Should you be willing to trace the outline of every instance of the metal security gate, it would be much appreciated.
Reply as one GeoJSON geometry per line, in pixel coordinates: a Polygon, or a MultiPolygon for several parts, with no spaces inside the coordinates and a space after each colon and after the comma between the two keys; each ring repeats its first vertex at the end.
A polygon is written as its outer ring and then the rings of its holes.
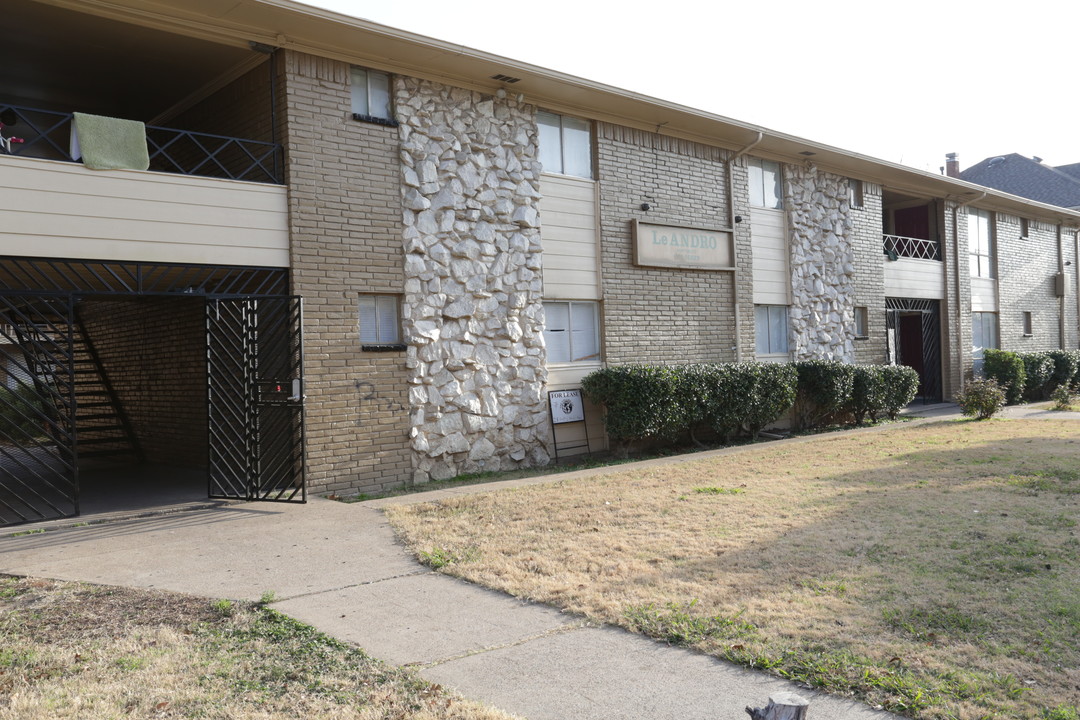
{"type": "Polygon", "coordinates": [[[298,297],[208,298],[206,319],[209,451],[208,465],[209,497],[252,500],[306,502],[306,492],[303,444],[303,404],[301,326],[301,301],[298,297]]]}
{"type": "Polygon", "coordinates": [[[79,511],[79,494],[75,413],[77,388],[74,375],[73,302],[72,297],[0,294],[0,526],[75,516],[79,511]]]}
{"type": "Polygon", "coordinates": [[[889,360],[891,364],[901,364],[913,367],[919,372],[920,380],[918,396],[924,403],[939,403],[942,398],[942,382],[939,304],[937,300],[906,298],[886,298],[889,360]]]}

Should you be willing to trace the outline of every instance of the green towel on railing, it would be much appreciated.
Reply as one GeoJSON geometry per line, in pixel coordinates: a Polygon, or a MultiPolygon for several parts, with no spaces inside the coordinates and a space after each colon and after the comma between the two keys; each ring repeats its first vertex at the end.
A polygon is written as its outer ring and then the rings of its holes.
{"type": "Polygon", "coordinates": [[[77,159],[80,152],[86,168],[99,170],[129,169],[148,170],[149,162],[145,126],[143,122],[79,113],[74,113],[73,128],[73,158],[77,159]]]}

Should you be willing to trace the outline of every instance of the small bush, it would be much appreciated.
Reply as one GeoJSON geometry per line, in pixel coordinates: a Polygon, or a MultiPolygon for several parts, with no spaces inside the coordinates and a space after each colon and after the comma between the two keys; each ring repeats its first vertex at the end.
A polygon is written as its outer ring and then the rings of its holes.
{"type": "Polygon", "coordinates": [[[1055,363],[1048,353],[1042,352],[1026,352],[1018,354],[1024,364],[1025,376],[1023,397],[1028,402],[1046,399],[1055,370],[1055,363]]]}
{"type": "Polygon", "coordinates": [[[835,361],[811,360],[795,363],[798,374],[798,387],[795,405],[795,424],[798,429],[816,427],[825,424],[850,403],[855,375],[854,366],[835,361]]]}
{"type": "Polygon", "coordinates": [[[32,386],[20,386],[14,390],[0,387],[0,437],[10,438],[17,442],[42,435],[46,420],[51,414],[48,409],[32,386]]]}
{"type": "Polygon", "coordinates": [[[882,366],[880,370],[885,380],[885,411],[890,420],[895,420],[900,412],[912,402],[918,393],[920,378],[918,372],[912,367],[901,365],[882,366]]]}
{"type": "Polygon", "coordinates": [[[974,416],[980,420],[990,418],[1002,409],[1006,403],[1006,393],[994,379],[978,379],[968,383],[964,390],[957,396],[956,400],[965,416],[974,416]]]}
{"type": "Polygon", "coordinates": [[[994,380],[1005,393],[1007,404],[1015,404],[1021,402],[1025,387],[1026,377],[1025,364],[1018,354],[1013,352],[991,349],[985,349],[983,370],[986,378],[994,380]]]}
{"type": "Polygon", "coordinates": [[[1058,386],[1051,394],[1051,398],[1055,403],[1053,410],[1064,411],[1071,409],[1071,405],[1072,397],[1070,389],[1068,385],[1064,383],[1058,386]]]}
{"type": "Polygon", "coordinates": [[[681,385],[675,368],[662,366],[629,365],[595,371],[582,380],[582,391],[589,400],[605,407],[604,424],[610,439],[624,443],[655,437],[674,437],[689,424],[681,385]]]}

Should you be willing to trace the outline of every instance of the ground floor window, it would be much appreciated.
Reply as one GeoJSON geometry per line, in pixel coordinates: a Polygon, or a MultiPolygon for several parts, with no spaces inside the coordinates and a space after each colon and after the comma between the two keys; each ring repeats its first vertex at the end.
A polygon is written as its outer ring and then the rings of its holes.
{"type": "Polygon", "coordinates": [[[547,350],[547,360],[548,364],[575,362],[595,362],[600,360],[599,323],[599,303],[590,301],[544,302],[545,318],[544,337],[547,350]]]}
{"type": "Polygon", "coordinates": [[[788,306],[756,305],[755,313],[756,352],[758,356],[777,355],[787,355],[789,351],[788,336],[788,306]]]}
{"type": "Polygon", "coordinates": [[[988,348],[994,349],[998,348],[998,333],[997,314],[986,312],[972,312],[972,346],[973,368],[976,375],[981,376],[983,371],[984,351],[988,348]]]}
{"type": "Polygon", "coordinates": [[[869,323],[868,308],[864,306],[856,306],[854,309],[854,325],[855,337],[858,339],[865,339],[869,337],[869,323]]]}
{"type": "Polygon", "coordinates": [[[400,344],[401,340],[399,309],[399,298],[395,295],[361,295],[359,299],[359,333],[362,346],[379,346],[400,344]]]}

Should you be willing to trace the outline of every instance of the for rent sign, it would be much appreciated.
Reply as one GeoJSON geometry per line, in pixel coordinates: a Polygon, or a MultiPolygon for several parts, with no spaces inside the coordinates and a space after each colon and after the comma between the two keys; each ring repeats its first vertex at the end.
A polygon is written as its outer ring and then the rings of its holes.
{"type": "Polygon", "coordinates": [[[634,221],[635,265],[714,270],[734,270],[734,253],[732,232],[724,231],[652,224],[634,221]]]}

